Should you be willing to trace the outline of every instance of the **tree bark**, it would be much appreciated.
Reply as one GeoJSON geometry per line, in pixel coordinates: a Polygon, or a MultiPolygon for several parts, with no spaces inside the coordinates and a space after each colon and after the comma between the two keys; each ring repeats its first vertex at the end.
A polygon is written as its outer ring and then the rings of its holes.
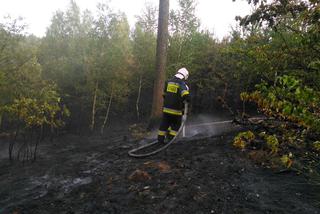
{"type": "Polygon", "coordinates": [[[90,127],[91,133],[94,129],[95,122],[96,106],[97,95],[98,89],[98,81],[96,81],[95,86],[94,96],[93,98],[92,113],[92,117],[90,127]]]}
{"type": "Polygon", "coordinates": [[[151,120],[158,118],[160,118],[161,114],[161,110],[163,102],[162,93],[165,80],[165,71],[167,56],[168,34],[168,30],[169,8],[169,0],[160,0],[159,5],[158,29],[157,38],[156,62],[156,77],[154,85],[153,96],[153,100],[151,114],[151,120]]]}
{"type": "Polygon", "coordinates": [[[101,127],[100,133],[102,134],[100,135],[103,135],[104,129],[108,119],[111,105],[113,97],[113,87],[111,90],[111,93],[108,106],[107,111],[105,116],[104,121],[101,127]]]}

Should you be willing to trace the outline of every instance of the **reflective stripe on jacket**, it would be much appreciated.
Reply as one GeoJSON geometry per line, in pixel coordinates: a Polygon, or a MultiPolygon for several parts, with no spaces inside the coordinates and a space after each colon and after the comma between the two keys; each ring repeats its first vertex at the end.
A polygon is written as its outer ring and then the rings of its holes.
{"type": "Polygon", "coordinates": [[[181,116],[183,113],[184,104],[183,103],[184,100],[189,100],[189,89],[185,82],[182,80],[178,78],[174,77],[175,78],[170,79],[165,83],[164,92],[164,101],[163,112],[168,114],[177,115],[181,116]]]}

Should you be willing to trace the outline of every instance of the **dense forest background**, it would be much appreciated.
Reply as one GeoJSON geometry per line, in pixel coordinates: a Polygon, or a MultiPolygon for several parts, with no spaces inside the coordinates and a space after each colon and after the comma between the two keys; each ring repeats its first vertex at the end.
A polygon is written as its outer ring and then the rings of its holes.
{"type": "MultiPolygon", "coordinates": [[[[151,109],[153,85],[155,74],[155,58],[158,9],[153,5],[146,5],[143,14],[139,15],[134,28],[130,29],[126,15],[120,12],[115,12],[105,4],[99,4],[97,15],[87,10],[81,11],[75,1],[71,0],[67,11],[56,11],[44,37],[40,38],[27,34],[24,29],[23,20],[8,18],[6,23],[0,23],[0,127],[2,131],[14,130],[16,137],[20,131],[39,132],[47,131],[52,132],[61,127],[74,133],[94,132],[103,133],[112,121],[145,121],[149,119],[151,109]]],[[[186,67],[190,72],[189,84],[192,92],[191,114],[220,111],[224,108],[235,114],[242,112],[247,101],[253,101],[263,110],[271,115],[298,122],[308,128],[319,130],[320,50],[320,12],[318,0],[277,0],[269,2],[256,0],[248,0],[256,9],[245,17],[236,17],[240,26],[231,30],[230,35],[219,41],[208,31],[200,30],[200,20],[195,16],[196,0],[179,0],[179,9],[170,11],[168,56],[167,63],[167,77],[172,76],[179,67],[186,67]]]]}

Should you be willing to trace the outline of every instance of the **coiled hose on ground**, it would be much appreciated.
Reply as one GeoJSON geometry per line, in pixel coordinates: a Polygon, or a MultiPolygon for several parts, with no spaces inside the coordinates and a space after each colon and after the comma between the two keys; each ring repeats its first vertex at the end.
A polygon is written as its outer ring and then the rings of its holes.
{"type": "Polygon", "coordinates": [[[185,125],[187,117],[188,105],[186,102],[184,105],[184,114],[182,118],[182,122],[180,127],[176,135],[171,141],[167,143],[163,146],[151,152],[145,153],[140,153],[142,154],[137,153],[135,153],[139,151],[152,146],[158,143],[158,141],[156,140],[152,142],[134,149],[130,150],[128,153],[129,156],[139,158],[146,157],[157,154],[158,153],[166,149],[167,148],[175,141],[182,131],[185,125]]]}

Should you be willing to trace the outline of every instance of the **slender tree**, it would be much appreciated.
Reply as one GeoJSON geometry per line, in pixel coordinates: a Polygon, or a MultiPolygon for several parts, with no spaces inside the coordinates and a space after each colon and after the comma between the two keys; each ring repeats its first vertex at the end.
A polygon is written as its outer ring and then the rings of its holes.
{"type": "Polygon", "coordinates": [[[156,45],[157,13],[157,8],[147,4],[145,11],[142,16],[138,16],[138,21],[135,26],[135,30],[133,36],[133,49],[134,65],[133,69],[135,74],[133,82],[135,83],[133,87],[134,94],[136,94],[136,99],[135,103],[137,120],[141,119],[141,115],[143,115],[142,109],[149,109],[151,106],[148,98],[146,99],[145,92],[152,91],[153,83],[152,85],[151,81],[154,77],[153,73],[149,72],[155,70],[155,61],[156,45]],[[145,108],[150,105],[150,107],[145,108]]]}

